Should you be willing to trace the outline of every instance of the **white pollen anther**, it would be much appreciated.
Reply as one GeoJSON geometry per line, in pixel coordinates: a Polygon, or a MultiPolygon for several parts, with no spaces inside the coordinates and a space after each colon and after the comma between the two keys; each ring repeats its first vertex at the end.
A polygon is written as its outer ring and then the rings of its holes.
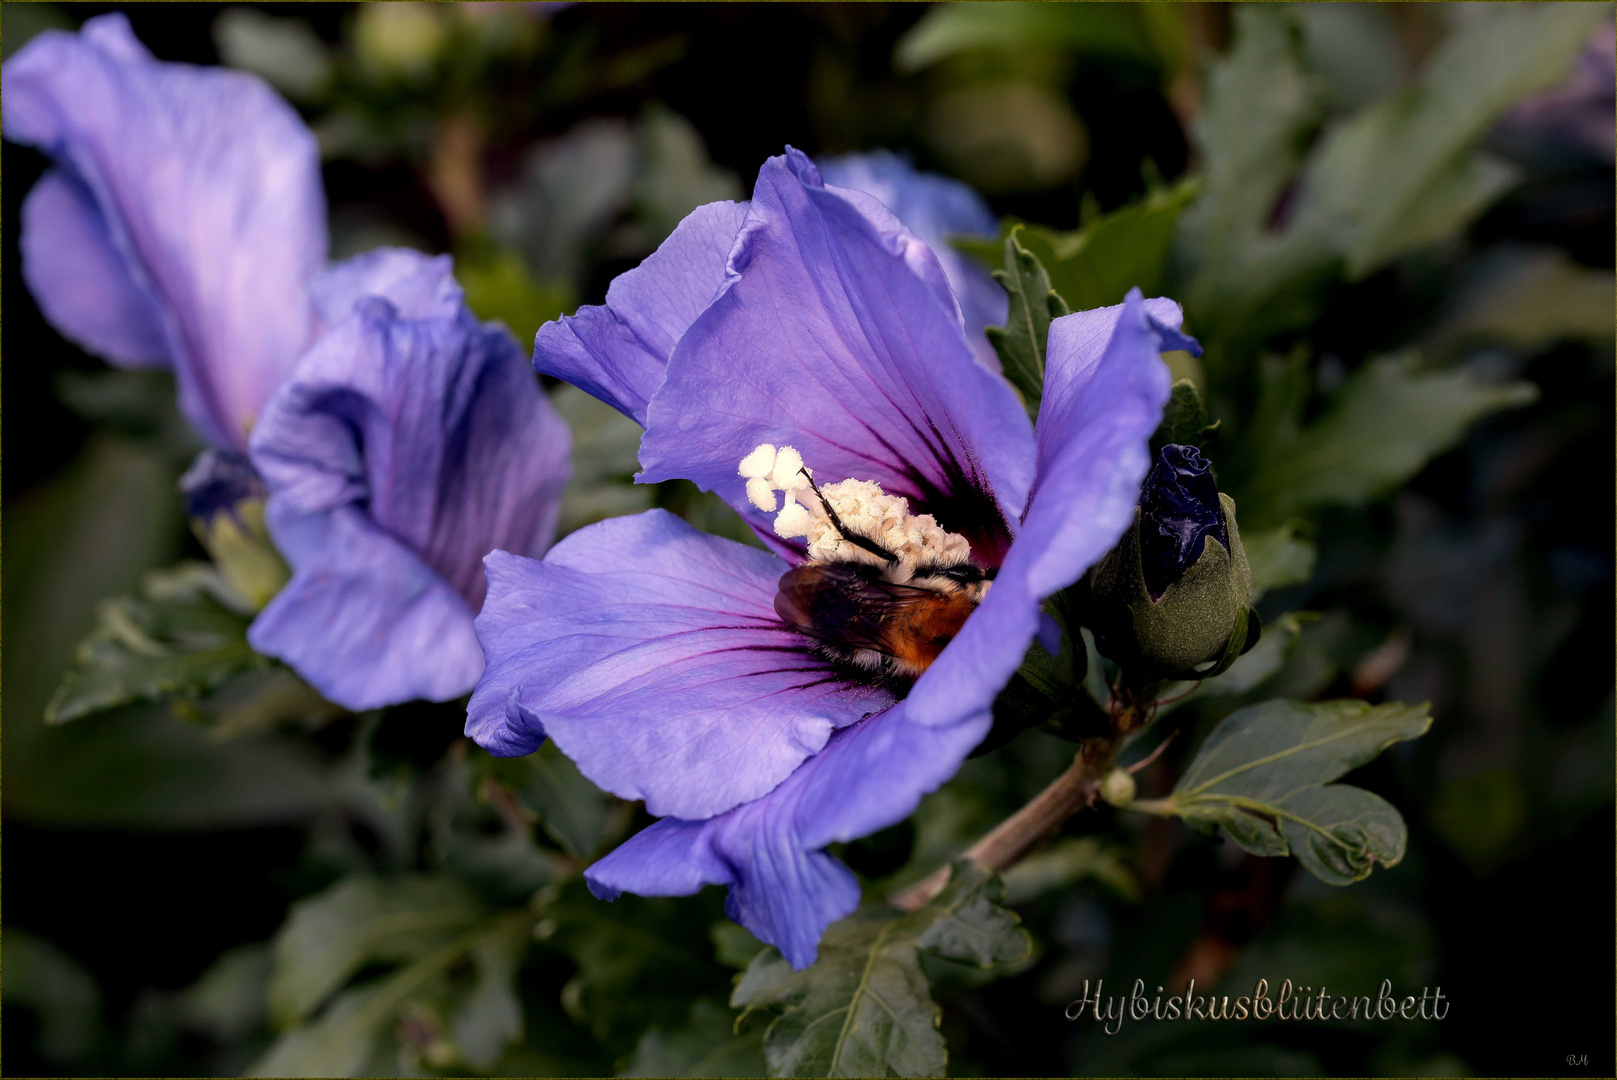
{"type": "Polygon", "coordinates": [[[800,453],[790,446],[780,447],[769,478],[775,487],[787,491],[808,487],[807,480],[802,473],[803,461],[800,453]]]}
{"type": "Polygon", "coordinates": [[[773,445],[765,443],[760,445],[742,459],[738,468],[739,475],[750,480],[767,478],[774,467],[776,459],[776,450],[773,445]]]}
{"type": "Polygon", "coordinates": [[[849,560],[884,566],[903,580],[918,566],[946,567],[968,561],[971,547],[964,537],[945,531],[930,514],[913,515],[905,498],[886,494],[876,482],[853,479],[822,485],[817,499],[811,491],[810,470],[805,469],[801,455],[794,447],[762,444],[742,460],[737,472],[746,479],[747,499],[761,511],[775,512],[775,491],[783,492],[784,500],[774,522],[774,531],[783,538],[804,537],[810,560],[849,560]],[[890,566],[882,557],[846,539],[849,532],[874,541],[897,557],[897,565],[890,566]],[[833,523],[828,509],[835,514],[842,528],[833,523]]]}
{"type": "Polygon", "coordinates": [[[776,501],[774,489],[766,478],[760,477],[749,477],[746,483],[746,492],[749,502],[760,510],[766,512],[774,512],[776,508],[776,501]]]}
{"type": "Polygon", "coordinates": [[[803,505],[794,501],[787,504],[774,520],[774,531],[784,538],[799,537],[807,537],[811,535],[815,524],[814,518],[803,505]]]}

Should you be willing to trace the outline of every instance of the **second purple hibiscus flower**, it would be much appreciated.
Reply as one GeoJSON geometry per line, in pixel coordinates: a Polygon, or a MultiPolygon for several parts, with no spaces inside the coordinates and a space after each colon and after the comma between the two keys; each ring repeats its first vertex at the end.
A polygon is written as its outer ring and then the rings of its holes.
{"type": "Polygon", "coordinates": [[[91,18],[81,33],[43,32],[4,65],[5,135],[46,150],[56,163],[25,200],[21,241],[24,277],[44,313],[63,334],[118,365],[173,368],[183,414],[210,445],[183,481],[192,514],[211,538],[221,520],[254,512],[266,497],[269,530],[293,573],[283,589],[276,575],[251,600],[269,602],[248,633],[254,648],[284,660],[331,701],[356,710],[470,691],[483,667],[472,624],[485,590],[481,557],[494,547],[540,555],[551,540],[569,467],[569,438],[510,335],[471,316],[445,258],[381,249],[327,269],[325,211],[316,141],[292,109],[259,80],[245,73],[157,61],[135,38],[123,14],[91,18]]]}
{"type": "Polygon", "coordinates": [[[1035,427],[1009,384],[975,356],[956,297],[935,254],[872,196],[826,185],[809,159],[791,149],[762,168],[751,204],[713,204],[695,211],[650,259],[612,284],[607,303],[541,329],[534,364],[567,378],[645,423],[641,480],[689,479],[729,500],[780,557],[705,535],[661,511],[601,523],[568,537],[541,562],[497,552],[489,558],[490,594],[476,626],[489,664],[469,706],[468,733],[497,754],[526,754],[550,736],[594,782],[663,818],[585,871],[596,895],[676,895],[723,883],[731,915],[801,968],[813,961],[823,929],[858,905],[858,880],[823,848],[895,824],[951,775],[989,729],[991,705],[1040,629],[1040,601],[1074,582],[1115,543],[1130,521],[1170,381],[1159,351],[1185,347],[1177,304],[1131,295],[1122,306],[1066,316],[1051,327],[1043,404],[1035,427]],[[873,597],[929,612],[929,627],[896,648],[867,617],[873,597]]]}

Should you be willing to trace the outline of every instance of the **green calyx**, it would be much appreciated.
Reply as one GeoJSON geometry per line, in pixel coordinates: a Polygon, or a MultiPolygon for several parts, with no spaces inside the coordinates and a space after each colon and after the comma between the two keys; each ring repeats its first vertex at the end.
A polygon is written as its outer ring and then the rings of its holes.
{"type": "Polygon", "coordinates": [[[191,518],[193,530],[224,578],[253,612],[260,611],[289,580],[290,571],[269,537],[266,526],[264,499],[241,499],[228,511],[216,513],[209,518],[191,518]]]}

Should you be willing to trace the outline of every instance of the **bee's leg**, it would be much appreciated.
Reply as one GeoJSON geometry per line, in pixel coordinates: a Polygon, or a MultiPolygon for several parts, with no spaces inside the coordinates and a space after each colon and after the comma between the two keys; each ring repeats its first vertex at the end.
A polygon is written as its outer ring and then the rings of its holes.
{"type": "Polygon", "coordinates": [[[899,563],[899,557],[875,541],[849,530],[843,525],[831,504],[823,495],[806,468],[799,470],[810,485],[811,489],[822,505],[831,523],[843,539],[891,564],[899,563]]]}

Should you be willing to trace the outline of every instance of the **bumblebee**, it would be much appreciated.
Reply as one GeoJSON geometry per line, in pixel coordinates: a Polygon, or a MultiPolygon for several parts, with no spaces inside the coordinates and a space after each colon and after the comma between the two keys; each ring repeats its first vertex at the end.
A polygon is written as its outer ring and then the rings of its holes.
{"type": "Polygon", "coordinates": [[[839,537],[870,559],[850,551],[846,557],[813,559],[783,574],[773,607],[785,623],[816,642],[820,653],[833,663],[879,682],[906,683],[922,675],[955,636],[986,593],[995,572],[966,561],[946,563],[905,559],[876,540],[847,528],[810,477],[809,483],[839,537]]]}

